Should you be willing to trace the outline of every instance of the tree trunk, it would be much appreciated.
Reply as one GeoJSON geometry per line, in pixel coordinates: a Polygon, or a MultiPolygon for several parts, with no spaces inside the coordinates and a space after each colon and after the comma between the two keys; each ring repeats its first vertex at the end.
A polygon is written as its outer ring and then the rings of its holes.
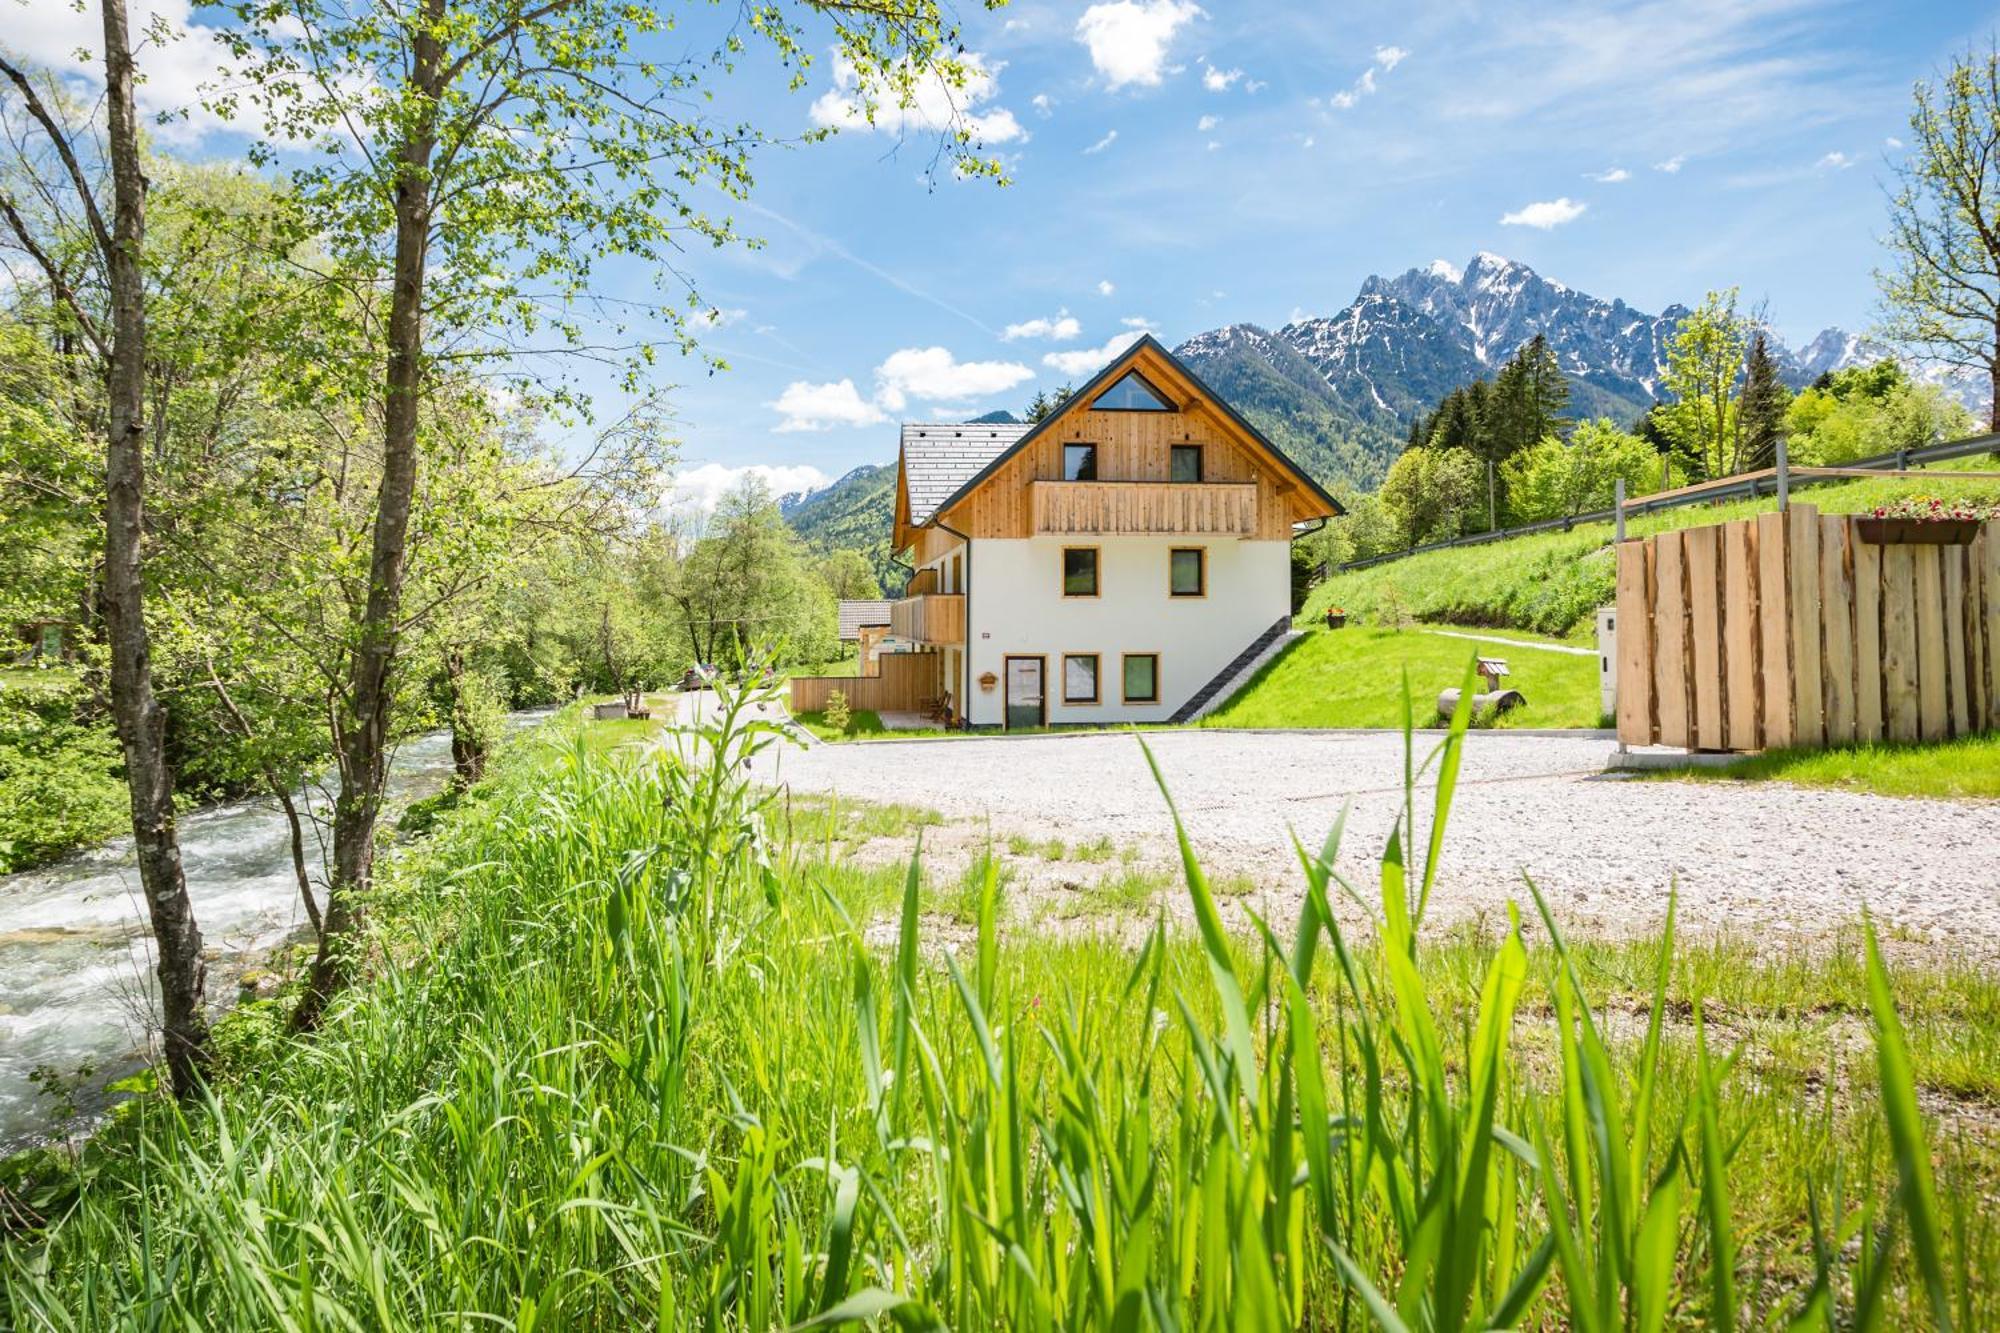
{"type": "MultiPolygon", "coordinates": [[[[318,952],[292,1023],[297,1030],[315,1029],[327,1003],[351,976],[355,941],[364,923],[362,901],[372,882],[376,830],[386,779],[409,523],[416,486],[417,448],[423,373],[423,303],[432,193],[429,170],[435,146],[435,112],[408,130],[396,153],[400,171],[394,199],[395,241],[387,335],[382,473],[377,497],[367,597],[350,664],[343,707],[336,724],[336,756],[341,783],[333,818],[334,862],[318,952]]],[[[414,40],[412,85],[434,106],[443,54],[435,35],[443,26],[443,0],[425,0],[425,18],[414,40]]]]}
{"type": "Polygon", "coordinates": [[[2000,433],[2000,309],[1996,309],[1994,321],[1993,343],[1988,360],[1990,401],[1988,429],[1989,433],[2000,433]]]}
{"type": "Polygon", "coordinates": [[[460,790],[468,789],[482,778],[486,759],[486,747],[469,712],[465,697],[465,672],[463,651],[455,647],[446,652],[445,666],[450,709],[451,749],[454,766],[453,785],[460,790]]]}
{"type": "Polygon", "coordinates": [[[142,571],[144,527],[144,405],[146,334],[142,263],[145,188],[135,122],[134,73],[124,0],[102,0],[106,62],[107,144],[112,170],[114,216],[107,265],[113,331],[107,376],[106,524],[103,599],[110,650],[110,695],[127,773],[138,870],[153,929],[162,1002],[163,1038],[168,1086],[185,1096],[199,1083],[207,1052],[202,941],[186,886],[173,807],[173,783],[165,752],[165,715],[153,690],[142,571]]]}

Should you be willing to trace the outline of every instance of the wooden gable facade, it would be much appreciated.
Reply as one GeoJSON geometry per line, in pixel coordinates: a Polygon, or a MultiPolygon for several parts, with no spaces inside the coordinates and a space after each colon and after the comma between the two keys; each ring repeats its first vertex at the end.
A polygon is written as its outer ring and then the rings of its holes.
{"type": "Polygon", "coordinates": [[[1054,415],[1000,455],[920,527],[912,527],[906,480],[898,470],[895,537],[897,550],[913,548],[913,563],[921,567],[957,546],[961,538],[1026,538],[1055,535],[1165,533],[1289,541],[1295,524],[1333,516],[1340,508],[1315,482],[1224,404],[1150,335],[1119,356],[1054,415]],[[1173,410],[1099,409],[1096,401],[1134,370],[1173,410]],[[1073,444],[1095,445],[1095,481],[1066,481],[1063,450],[1073,444]],[[1200,446],[1200,481],[1176,481],[1171,471],[1174,445],[1200,446]]]}

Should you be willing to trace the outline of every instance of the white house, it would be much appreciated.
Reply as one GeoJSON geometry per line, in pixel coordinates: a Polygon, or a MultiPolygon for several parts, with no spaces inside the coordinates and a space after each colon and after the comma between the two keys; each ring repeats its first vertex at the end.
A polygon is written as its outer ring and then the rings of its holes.
{"type": "Polygon", "coordinates": [[[937,689],[973,727],[1011,727],[1184,719],[1289,625],[1290,543],[1296,528],[1341,512],[1325,491],[1150,336],[1131,347],[1040,424],[911,424],[902,428],[893,544],[915,571],[905,596],[891,607],[891,629],[937,655],[937,689]]]}

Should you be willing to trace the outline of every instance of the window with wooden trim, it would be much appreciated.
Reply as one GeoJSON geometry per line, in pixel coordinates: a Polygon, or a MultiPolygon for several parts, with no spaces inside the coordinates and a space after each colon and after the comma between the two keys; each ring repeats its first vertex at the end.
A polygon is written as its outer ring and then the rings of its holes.
{"type": "Polygon", "coordinates": [[[1159,681],[1159,655],[1155,653],[1123,655],[1121,664],[1122,674],[1122,698],[1125,703],[1158,703],[1160,698],[1159,681]]]}
{"type": "Polygon", "coordinates": [[[1097,479],[1097,446],[1092,443],[1066,443],[1063,447],[1063,479],[1067,481],[1093,481],[1097,479]]]}
{"type": "Polygon", "coordinates": [[[1065,654],[1062,659],[1063,701],[1067,704],[1094,704],[1099,702],[1099,669],[1100,659],[1098,654],[1065,654]]]}
{"type": "Polygon", "coordinates": [[[1175,444],[1170,447],[1170,481],[1177,483],[1199,483],[1203,481],[1203,447],[1197,444],[1175,444]]]}
{"type": "Polygon", "coordinates": [[[1174,407],[1160,391],[1135,369],[1122,376],[1093,400],[1090,406],[1095,410],[1122,411],[1173,411],[1174,407]]]}
{"type": "Polygon", "coordinates": [[[1206,548],[1174,548],[1170,550],[1170,595],[1174,597],[1203,597],[1206,591],[1206,548]]]}
{"type": "Polygon", "coordinates": [[[1065,547],[1062,553],[1062,596],[1067,597],[1096,597],[1099,593],[1099,550],[1095,547],[1065,547]]]}

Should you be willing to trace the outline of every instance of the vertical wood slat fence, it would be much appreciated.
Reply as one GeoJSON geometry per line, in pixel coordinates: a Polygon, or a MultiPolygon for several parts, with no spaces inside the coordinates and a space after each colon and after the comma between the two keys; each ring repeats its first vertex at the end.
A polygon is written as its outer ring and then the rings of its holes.
{"type": "Polygon", "coordinates": [[[795,677],[790,680],[790,708],[794,713],[823,711],[828,697],[835,689],[845,693],[850,708],[874,711],[915,711],[941,691],[943,657],[939,652],[876,653],[873,659],[875,670],[873,674],[847,677],[795,677]]]}
{"type": "Polygon", "coordinates": [[[1862,541],[1853,517],[1820,515],[1812,505],[1794,504],[1785,512],[1627,541],[1617,545],[1617,723],[1620,742],[1710,751],[1739,751],[1877,741],[1934,741],[2000,728],[2000,521],[1987,521],[1970,545],[1880,545],[1862,541]]]}

